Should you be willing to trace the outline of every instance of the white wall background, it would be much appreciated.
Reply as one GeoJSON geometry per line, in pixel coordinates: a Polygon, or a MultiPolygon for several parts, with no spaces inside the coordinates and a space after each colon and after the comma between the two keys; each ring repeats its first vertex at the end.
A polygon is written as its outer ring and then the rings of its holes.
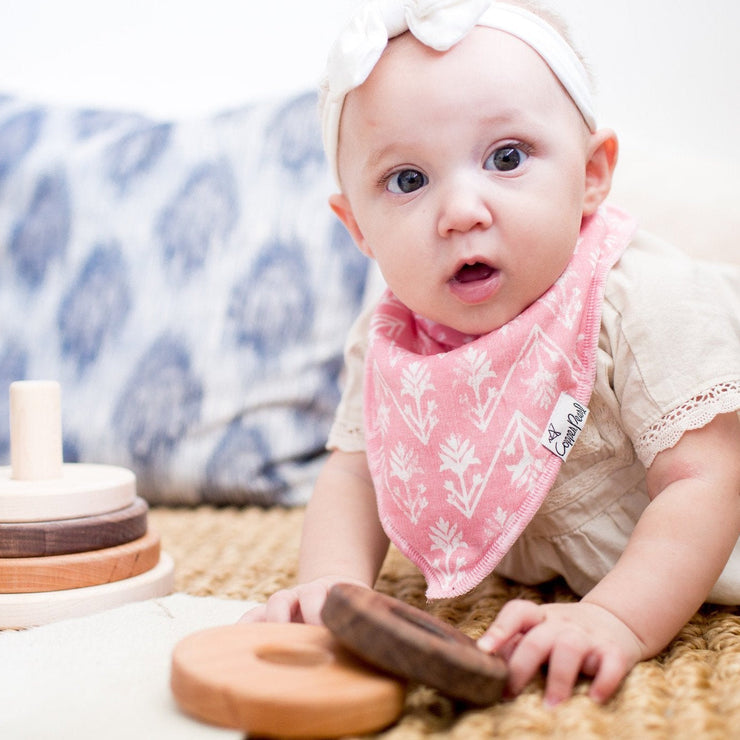
{"type": "MultiPolygon", "coordinates": [[[[132,108],[163,117],[202,114],[245,103],[254,97],[303,90],[316,86],[331,39],[359,0],[0,0],[0,91],[21,93],[49,101],[132,108]]],[[[645,194],[670,203],[689,187],[699,199],[695,210],[708,221],[716,212],[729,212],[740,226],[740,137],[737,133],[740,108],[740,3],[731,0],[551,0],[569,20],[574,34],[598,78],[600,121],[617,129],[622,143],[622,175],[615,188],[627,204],[641,210],[645,194]]],[[[680,236],[687,239],[685,226],[680,227],[680,236]]],[[[658,220],[671,221],[665,212],[658,220]]]]}

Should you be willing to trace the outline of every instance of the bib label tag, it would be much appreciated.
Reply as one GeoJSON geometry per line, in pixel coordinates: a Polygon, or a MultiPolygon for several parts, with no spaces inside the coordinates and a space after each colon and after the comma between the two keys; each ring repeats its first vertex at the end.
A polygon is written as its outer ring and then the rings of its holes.
{"type": "Polygon", "coordinates": [[[584,426],[589,413],[588,409],[576,401],[569,394],[562,392],[552,413],[546,429],[540,441],[543,446],[565,462],[584,426]]]}

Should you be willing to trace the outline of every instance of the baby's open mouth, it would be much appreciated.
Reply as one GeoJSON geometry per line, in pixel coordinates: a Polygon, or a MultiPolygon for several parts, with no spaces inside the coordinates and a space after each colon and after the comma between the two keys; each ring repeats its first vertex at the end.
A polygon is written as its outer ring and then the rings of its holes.
{"type": "Polygon", "coordinates": [[[455,274],[453,279],[459,283],[468,283],[483,280],[487,280],[494,272],[494,268],[482,262],[474,262],[476,263],[463,265],[455,274]]]}
{"type": "Polygon", "coordinates": [[[499,291],[502,281],[501,272],[495,267],[485,262],[472,258],[469,262],[462,264],[458,263],[456,271],[448,282],[448,286],[453,296],[465,304],[472,305],[488,301],[499,291]]]}

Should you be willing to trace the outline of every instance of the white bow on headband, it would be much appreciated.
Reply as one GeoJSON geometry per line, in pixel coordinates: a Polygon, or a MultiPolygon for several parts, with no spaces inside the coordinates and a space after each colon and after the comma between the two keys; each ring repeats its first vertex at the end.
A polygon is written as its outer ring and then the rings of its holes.
{"type": "Polygon", "coordinates": [[[438,51],[445,51],[464,38],[474,26],[480,25],[508,32],[528,44],[541,56],[561,82],[580,111],[590,129],[595,130],[596,126],[587,72],[575,52],[555,29],[543,19],[519,6],[488,0],[373,0],[363,6],[338,37],[328,57],[325,79],[322,86],[322,122],[324,145],[331,169],[338,184],[337,151],[340,118],[346,95],[365,81],[380,58],[389,40],[408,30],[422,43],[438,51]]]}
{"type": "Polygon", "coordinates": [[[381,0],[365,4],[345,28],[332,49],[327,64],[327,73],[332,94],[343,95],[363,83],[374,67],[390,39],[408,30],[424,44],[440,51],[447,50],[466,35],[473,27],[478,19],[490,4],[490,0],[381,0]]]}

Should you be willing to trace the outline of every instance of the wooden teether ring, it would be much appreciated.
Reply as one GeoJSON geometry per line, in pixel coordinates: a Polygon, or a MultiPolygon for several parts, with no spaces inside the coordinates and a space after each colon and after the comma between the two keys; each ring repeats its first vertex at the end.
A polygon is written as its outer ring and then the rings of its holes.
{"type": "Polygon", "coordinates": [[[499,699],[507,677],[507,667],[502,659],[479,650],[473,640],[460,631],[424,611],[386,595],[362,587],[349,584],[341,584],[331,588],[322,612],[322,620],[343,645],[369,662],[389,672],[435,688],[454,698],[481,705],[494,703],[499,699]]]}
{"type": "Polygon", "coordinates": [[[133,504],[108,514],[41,522],[0,523],[0,558],[23,558],[59,555],[113,547],[140,538],[146,533],[148,505],[142,498],[136,498],[133,504]]]}
{"type": "Polygon", "coordinates": [[[47,592],[93,586],[130,578],[156,567],[160,556],[160,537],[151,531],[141,538],[119,546],[86,552],[37,558],[0,558],[0,594],[47,592]]]}
{"type": "Polygon", "coordinates": [[[242,730],[257,736],[289,738],[334,737],[366,733],[386,727],[401,714],[406,690],[401,681],[375,671],[342,648],[325,627],[300,624],[245,623],[209,629],[194,633],[180,641],[172,654],[171,686],[175,699],[184,712],[207,723],[242,730]]]}

